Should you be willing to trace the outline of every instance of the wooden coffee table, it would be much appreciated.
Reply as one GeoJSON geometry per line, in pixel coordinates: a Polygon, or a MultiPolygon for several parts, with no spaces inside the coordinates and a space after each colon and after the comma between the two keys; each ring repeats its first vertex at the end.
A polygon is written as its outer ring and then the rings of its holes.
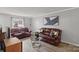
{"type": "Polygon", "coordinates": [[[4,48],[5,52],[22,52],[22,43],[18,38],[14,37],[15,38],[5,39],[4,38],[5,50],[4,48]]]}

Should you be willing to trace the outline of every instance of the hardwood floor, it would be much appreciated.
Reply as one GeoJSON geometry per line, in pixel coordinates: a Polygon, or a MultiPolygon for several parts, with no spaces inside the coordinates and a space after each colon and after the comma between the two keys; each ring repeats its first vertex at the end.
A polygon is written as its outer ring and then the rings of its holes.
{"type": "Polygon", "coordinates": [[[79,52],[79,47],[74,46],[69,44],[63,43],[62,42],[59,47],[58,45],[57,47],[49,44],[41,41],[40,44],[42,45],[39,47],[34,47],[34,44],[33,46],[31,38],[26,38],[21,40],[23,43],[23,52],[79,52]]]}
{"type": "MultiPolygon", "coordinates": [[[[40,44],[41,44],[40,47],[38,47],[36,46],[35,48],[34,44],[31,43],[33,43],[31,39],[32,38],[23,38],[25,39],[21,39],[23,47],[23,49],[22,47],[23,52],[79,52],[79,47],[71,45],[66,43],[62,43],[58,46],[57,47],[49,44],[41,41],[40,44]]],[[[1,49],[0,52],[3,52],[1,49]]]]}

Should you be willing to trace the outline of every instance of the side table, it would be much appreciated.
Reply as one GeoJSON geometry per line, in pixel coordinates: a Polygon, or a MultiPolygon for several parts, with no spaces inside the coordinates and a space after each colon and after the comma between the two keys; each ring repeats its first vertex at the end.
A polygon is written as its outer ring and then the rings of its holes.
{"type": "Polygon", "coordinates": [[[5,52],[22,52],[22,43],[18,38],[14,37],[15,38],[6,39],[4,40],[5,48],[5,52]]]}
{"type": "Polygon", "coordinates": [[[35,36],[34,40],[35,38],[34,47],[40,47],[41,45],[40,39],[41,41],[40,33],[39,32],[35,32],[35,36]]]}

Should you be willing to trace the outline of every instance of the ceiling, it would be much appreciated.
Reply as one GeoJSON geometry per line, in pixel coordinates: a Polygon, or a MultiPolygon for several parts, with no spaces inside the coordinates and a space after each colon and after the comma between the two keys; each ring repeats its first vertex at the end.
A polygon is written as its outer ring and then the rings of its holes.
{"type": "Polygon", "coordinates": [[[12,15],[25,16],[33,17],[47,14],[53,12],[61,11],[67,9],[72,8],[70,7],[0,7],[0,13],[5,14],[12,15]]]}

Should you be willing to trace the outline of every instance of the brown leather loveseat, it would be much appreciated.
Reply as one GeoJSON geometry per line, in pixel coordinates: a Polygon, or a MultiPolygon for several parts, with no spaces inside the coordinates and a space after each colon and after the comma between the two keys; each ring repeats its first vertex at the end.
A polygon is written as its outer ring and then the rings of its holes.
{"type": "Polygon", "coordinates": [[[11,31],[11,36],[16,37],[20,39],[28,37],[32,36],[31,35],[31,30],[30,32],[28,28],[12,28],[11,31]]]}

